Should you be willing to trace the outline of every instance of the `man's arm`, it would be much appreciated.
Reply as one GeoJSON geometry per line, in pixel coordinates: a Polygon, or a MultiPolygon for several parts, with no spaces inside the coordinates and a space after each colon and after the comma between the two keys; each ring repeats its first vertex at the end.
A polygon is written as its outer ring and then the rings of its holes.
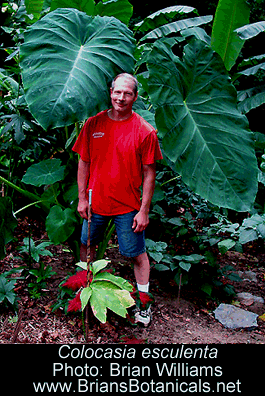
{"type": "Polygon", "coordinates": [[[89,175],[89,163],[84,161],[80,158],[78,165],[78,172],[77,176],[78,190],[79,201],[77,209],[81,217],[87,219],[88,217],[88,201],[86,196],[86,192],[88,183],[89,175]]]}
{"type": "Polygon", "coordinates": [[[135,228],[133,232],[142,232],[148,226],[149,222],[149,211],[155,187],[156,165],[155,163],[150,165],[143,165],[143,188],[141,208],[134,218],[133,224],[132,228],[135,228]]]}

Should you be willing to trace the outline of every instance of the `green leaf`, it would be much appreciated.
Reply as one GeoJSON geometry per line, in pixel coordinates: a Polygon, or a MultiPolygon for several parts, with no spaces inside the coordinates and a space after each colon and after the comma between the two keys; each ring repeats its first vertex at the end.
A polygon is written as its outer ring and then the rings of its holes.
{"type": "Polygon", "coordinates": [[[42,185],[46,185],[53,184],[63,179],[64,175],[65,166],[61,166],[61,159],[48,159],[36,164],[31,165],[27,170],[26,174],[22,177],[22,182],[33,185],[38,187],[42,185]]]}
{"type": "Polygon", "coordinates": [[[16,297],[16,295],[13,290],[16,282],[16,280],[12,280],[8,281],[2,274],[0,277],[0,302],[3,302],[5,298],[13,305],[15,301],[16,297]]]}
{"type": "Polygon", "coordinates": [[[246,69],[238,73],[238,74],[243,75],[249,76],[251,75],[255,75],[258,71],[263,70],[265,70],[265,62],[259,64],[246,69]]]}
{"type": "Polygon", "coordinates": [[[178,6],[171,6],[160,10],[150,15],[140,22],[135,25],[135,31],[136,29],[142,32],[152,29],[154,29],[160,26],[168,23],[168,19],[173,18],[176,16],[180,16],[186,14],[196,11],[197,10],[193,7],[177,5],[178,6]]]}
{"type": "Polygon", "coordinates": [[[226,69],[230,70],[235,63],[238,56],[244,44],[234,30],[249,22],[250,9],[245,0],[219,0],[214,20],[212,32],[211,44],[213,49],[220,55],[224,62],[226,69]]]}
{"type": "Polygon", "coordinates": [[[197,264],[198,263],[203,259],[204,259],[204,256],[196,254],[191,254],[193,255],[177,255],[173,257],[175,259],[179,261],[183,261],[184,262],[197,264]]]}
{"type": "Polygon", "coordinates": [[[103,281],[111,283],[117,287],[124,290],[131,291],[133,290],[133,286],[126,280],[120,277],[119,277],[107,272],[102,272],[104,273],[99,273],[93,277],[93,285],[94,283],[95,282],[101,282],[103,281]]]}
{"type": "Polygon", "coordinates": [[[192,254],[188,256],[186,256],[188,261],[194,263],[199,263],[202,259],[206,258],[204,256],[196,254],[192,254]]]}
{"type": "Polygon", "coordinates": [[[136,304],[134,300],[131,296],[128,290],[116,290],[114,294],[115,294],[115,301],[114,299],[110,299],[109,300],[107,295],[106,297],[108,300],[108,308],[110,309],[117,314],[125,318],[127,313],[126,309],[136,304]],[[119,302],[117,305],[117,298],[119,302]]]}
{"type": "Polygon", "coordinates": [[[98,320],[102,323],[106,323],[107,308],[106,305],[105,296],[103,296],[101,292],[103,290],[98,290],[93,288],[93,290],[90,299],[90,303],[93,313],[98,320]]]}
{"type": "Polygon", "coordinates": [[[233,272],[233,273],[226,275],[226,279],[227,278],[232,281],[235,282],[242,282],[242,278],[236,273],[233,272]]]}
{"type": "Polygon", "coordinates": [[[92,267],[92,271],[94,276],[101,270],[107,266],[110,261],[108,260],[100,259],[102,260],[98,260],[94,262],[93,261],[92,267]]]}
{"type": "Polygon", "coordinates": [[[242,229],[240,232],[239,242],[242,244],[244,244],[252,241],[258,239],[258,235],[256,231],[257,230],[251,229],[242,229]]]}
{"type": "Polygon", "coordinates": [[[213,286],[209,284],[205,284],[201,286],[201,290],[203,291],[210,296],[211,296],[213,288],[213,286]]]}
{"type": "Polygon", "coordinates": [[[13,213],[12,206],[12,202],[10,198],[8,197],[0,197],[0,260],[4,258],[5,256],[5,245],[13,240],[13,232],[15,228],[17,225],[17,221],[14,216],[13,213]]]}
{"type": "Polygon", "coordinates": [[[238,112],[236,100],[236,91],[232,84],[220,58],[204,43],[198,40],[194,40],[184,48],[184,55],[182,60],[174,55],[171,49],[172,40],[168,39],[156,41],[149,58],[148,67],[150,74],[149,85],[151,100],[156,109],[156,122],[164,151],[167,156],[174,164],[175,170],[181,175],[184,182],[195,192],[216,205],[240,211],[247,211],[252,205],[256,196],[258,167],[253,144],[253,135],[249,132],[247,118],[238,112]]]}
{"type": "Polygon", "coordinates": [[[236,32],[242,40],[245,40],[250,39],[265,31],[265,21],[261,21],[259,22],[258,22],[239,27],[240,28],[236,29],[236,32]]]}
{"type": "Polygon", "coordinates": [[[134,40],[131,31],[118,20],[112,17],[92,17],[75,9],[58,9],[48,14],[26,30],[24,43],[21,47],[21,60],[22,76],[26,100],[32,114],[38,121],[44,129],[66,126],[85,119],[109,106],[109,84],[114,76],[123,71],[132,72],[134,65],[134,40]]]}
{"type": "Polygon", "coordinates": [[[25,4],[27,12],[27,14],[32,14],[34,17],[33,22],[39,19],[43,6],[44,0],[25,0],[25,4]]]}
{"type": "Polygon", "coordinates": [[[206,44],[210,46],[211,44],[211,38],[205,31],[205,30],[199,27],[192,27],[194,28],[190,28],[180,31],[181,36],[185,38],[192,36],[196,37],[195,38],[205,42],[206,44]]]}
{"type": "Polygon", "coordinates": [[[87,305],[90,298],[92,294],[92,290],[91,287],[88,287],[84,288],[81,292],[80,297],[82,309],[82,312],[87,305]]]}
{"type": "Polygon", "coordinates": [[[150,32],[140,39],[140,42],[144,41],[148,39],[155,39],[163,37],[173,33],[175,33],[188,28],[202,25],[211,22],[213,18],[210,14],[209,16],[198,17],[186,19],[170,23],[155,29],[150,32]]]}
{"type": "Polygon", "coordinates": [[[13,115],[4,116],[0,118],[6,118],[9,120],[8,124],[4,127],[3,132],[4,133],[9,131],[12,130],[14,131],[14,136],[17,143],[20,144],[25,138],[24,132],[23,129],[23,124],[26,123],[26,119],[22,116],[18,114],[11,114],[13,115]]]}
{"type": "Polygon", "coordinates": [[[242,226],[239,229],[240,233],[239,238],[239,242],[242,244],[246,244],[244,243],[250,242],[257,239],[261,236],[263,238],[265,238],[265,217],[264,213],[262,216],[256,214],[248,218],[246,218],[243,222],[242,226]]]}
{"type": "Polygon", "coordinates": [[[190,270],[191,266],[191,264],[187,262],[181,261],[179,262],[179,266],[183,269],[188,272],[190,270]]]}
{"type": "Polygon", "coordinates": [[[163,264],[155,264],[155,269],[159,271],[165,271],[169,270],[169,267],[163,264]]]}
{"type": "Polygon", "coordinates": [[[186,224],[185,223],[181,218],[174,217],[176,218],[171,218],[168,222],[171,224],[178,226],[182,226],[186,224]]]}
{"type": "Polygon", "coordinates": [[[109,0],[111,1],[107,1],[99,2],[96,6],[96,14],[102,16],[112,16],[118,19],[125,24],[128,25],[133,13],[133,7],[128,0],[109,0]]]}
{"type": "Polygon", "coordinates": [[[3,70],[5,69],[0,69],[0,87],[9,91],[12,95],[17,96],[19,92],[19,85],[15,79],[14,79],[8,75],[7,71],[3,70]]]}
{"type": "Polygon", "coordinates": [[[130,295],[129,291],[120,289],[116,286],[110,283],[102,282],[96,282],[92,284],[91,283],[92,293],[90,300],[91,307],[94,314],[102,323],[106,323],[106,318],[107,308],[111,309],[115,313],[123,317],[126,317],[127,311],[126,309],[135,304],[134,299],[130,295]]]}
{"type": "Polygon", "coordinates": [[[84,12],[88,15],[94,15],[95,4],[94,0],[52,0],[50,10],[53,11],[59,8],[73,8],[84,12]]]}
{"type": "Polygon", "coordinates": [[[18,249],[21,253],[25,253],[29,254],[29,252],[34,261],[39,262],[40,258],[40,255],[44,256],[48,256],[52,257],[53,255],[51,252],[45,249],[44,248],[51,245],[51,243],[49,242],[43,242],[36,246],[34,240],[31,238],[25,237],[23,240],[24,246],[18,248],[18,249]]]}
{"type": "Polygon", "coordinates": [[[150,250],[154,251],[158,251],[160,252],[166,249],[168,243],[161,241],[156,242],[149,239],[146,239],[146,247],[150,250]]]}
{"type": "Polygon", "coordinates": [[[226,240],[221,241],[218,243],[218,247],[221,254],[225,254],[226,252],[235,246],[236,242],[234,240],[230,239],[226,239],[226,240]]]}
{"type": "Polygon", "coordinates": [[[53,244],[57,244],[65,242],[74,231],[77,224],[77,220],[75,214],[71,209],[67,208],[64,210],[58,205],[52,207],[49,214],[46,219],[46,228],[49,237],[53,244]]]}
{"type": "MultiPolygon", "coordinates": [[[[260,106],[265,103],[265,91],[254,94],[254,95],[248,98],[247,98],[238,104],[238,108],[241,113],[244,114],[248,113],[251,110],[260,106]]],[[[264,65],[265,67],[265,62],[264,65]]]]}
{"type": "Polygon", "coordinates": [[[79,262],[75,264],[77,265],[75,266],[77,266],[85,270],[87,270],[87,262],[79,262]]]}
{"type": "Polygon", "coordinates": [[[148,251],[149,254],[152,258],[153,259],[157,262],[155,263],[160,263],[161,259],[162,261],[163,255],[163,254],[159,252],[152,251],[148,251]]]}

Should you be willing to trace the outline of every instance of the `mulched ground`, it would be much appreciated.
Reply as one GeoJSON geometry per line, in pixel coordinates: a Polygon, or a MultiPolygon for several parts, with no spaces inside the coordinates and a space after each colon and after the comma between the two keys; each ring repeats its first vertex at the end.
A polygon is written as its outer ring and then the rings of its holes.
{"type": "MultiPolygon", "coordinates": [[[[101,324],[91,314],[88,343],[168,343],[265,343],[265,322],[258,318],[258,328],[254,330],[229,330],[224,328],[214,317],[212,312],[220,302],[201,300],[196,292],[185,288],[181,289],[180,299],[178,302],[178,287],[174,282],[164,278],[152,268],[151,273],[151,290],[155,298],[155,303],[153,307],[153,319],[151,325],[146,328],[131,325],[128,320],[121,318],[109,311],[107,324],[101,324]]],[[[37,299],[30,298],[24,280],[17,280],[16,291],[19,298],[17,313],[0,305],[0,343],[70,343],[76,344],[85,343],[81,315],[65,315],[61,308],[52,313],[52,307],[58,299],[58,286],[65,276],[74,272],[75,264],[73,257],[67,250],[67,246],[52,246],[49,250],[53,253],[53,257],[45,257],[44,261],[46,265],[51,265],[56,274],[49,279],[41,297],[37,299]]],[[[265,298],[265,254],[254,246],[249,246],[244,254],[230,252],[219,258],[222,265],[233,265],[236,271],[242,271],[251,270],[256,273],[258,279],[257,283],[247,281],[239,282],[232,282],[237,292],[244,291],[265,298]]],[[[24,238],[28,233],[28,219],[23,219],[19,224],[15,232],[16,240],[8,246],[6,258],[0,262],[0,273],[21,265],[21,261],[15,258],[18,254],[16,247],[22,244],[24,238]]],[[[130,280],[134,280],[132,266],[119,254],[116,246],[110,245],[106,255],[111,259],[111,266],[115,268],[115,274],[130,280]]],[[[31,234],[34,240],[46,240],[47,236],[43,225],[36,221],[31,223],[31,234]]],[[[241,305],[242,308],[254,311],[260,315],[265,314],[265,306],[251,306],[247,307],[241,305]]]]}

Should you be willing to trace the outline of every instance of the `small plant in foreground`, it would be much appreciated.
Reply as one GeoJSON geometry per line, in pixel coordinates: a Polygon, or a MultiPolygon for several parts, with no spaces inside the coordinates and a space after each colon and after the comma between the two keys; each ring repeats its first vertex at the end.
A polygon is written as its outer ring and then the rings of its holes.
{"type": "Polygon", "coordinates": [[[57,273],[53,271],[51,266],[45,266],[43,262],[41,262],[38,269],[31,269],[29,270],[29,274],[33,275],[36,279],[36,281],[34,282],[30,282],[28,285],[29,291],[32,297],[38,298],[40,297],[43,290],[46,286],[46,280],[50,278],[57,273]]]}
{"type": "Polygon", "coordinates": [[[53,255],[49,250],[45,249],[47,247],[51,245],[51,242],[47,241],[46,242],[42,242],[39,244],[37,246],[32,238],[25,237],[23,240],[24,246],[19,247],[18,250],[21,254],[22,253],[26,261],[30,261],[32,259],[38,263],[40,260],[40,256],[48,256],[52,257],[53,255]]]}
{"type": "Polygon", "coordinates": [[[16,280],[9,280],[3,275],[0,276],[0,303],[3,303],[4,305],[8,305],[9,302],[12,306],[15,306],[17,297],[16,298],[16,294],[14,291],[16,280]]]}
{"type": "Polygon", "coordinates": [[[8,279],[8,275],[9,276],[14,273],[19,273],[22,271],[19,269],[12,269],[12,270],[4,272],[4,273],[0,275],[0,305],[1,303],[9,308],[10,304],[16,311],[17,307],[17,296],[14,289],[15,289],[15,285],[17,281],[17,279],[8,279]]]}
{"type": "Polygon", "coordinates": [[[103,323],[106,323],[107,308],[119,315],[125,318],[127,313],[127,309],[136,303],[129,293],[133,290],[133,286],[129,282],[122,278],[114,275],[106,271],[101,272],[107,265],[110,262],[106,260],[98,260],[88,266],[88,264],[84,262],[77,263],[77,266],[81,267],[83,270],[68,278],[61,286],[62,287],[71,289],[72,291],[76,291],[76,295],[69,303],[67,312],[77,312],[85,309],[88,303],[90,303],[93,313],[98,320],[103,323]]]}

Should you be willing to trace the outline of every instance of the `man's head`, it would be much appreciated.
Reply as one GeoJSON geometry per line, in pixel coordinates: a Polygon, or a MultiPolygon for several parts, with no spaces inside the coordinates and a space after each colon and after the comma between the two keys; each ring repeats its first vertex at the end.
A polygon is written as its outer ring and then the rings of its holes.
{"type": "Polygon", "coordinates": [[[111,88],[114,89],[116,80],[120,79],[121,78],[128,80],[129,83],[132,87],[135,94],[136,95],[137,95],[138,89],[138,82],[136,78],[132,75],[128,73],[123,73],[118,75],[113,79],[111,88]]]}
{"type": "Polygon", "coordinates": [[[126,114],[132,111],[132,104],[136,101],[138,94],[137,90],[138,88],[138,84],[137,79],[133,76],[127,73],[123,73],[115,77],[116,78],[112,81],[112,85],[110,90],[111,96],[111,100],[114,111],[115,111],[121,114],[126,114]]]}

